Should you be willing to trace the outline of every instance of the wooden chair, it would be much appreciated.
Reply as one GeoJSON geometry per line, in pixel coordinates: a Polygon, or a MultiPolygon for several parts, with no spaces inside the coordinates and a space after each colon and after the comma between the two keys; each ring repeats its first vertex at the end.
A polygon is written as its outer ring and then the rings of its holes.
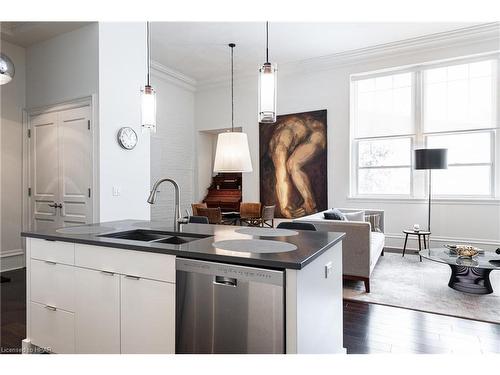
{"type": "Polygon", "coordinates": [[[199,215],[198,210],[198,208],[207,208],[207,204],[203,202],[204,203],[195,203],[191,204],[192,210],[192,215],[195,216],[202,216],[204,215],[199,215]]]}
{"type": "Polygon", "coordinates": [[[216,208],[207,208],[199,207],[197,210],[197,215],[195,216],[203,216],[207,217],[210,224],[224,224],[222,216],[221,209],[220,207],[216,208]]]}
{"type": "Polygon", "coordinates": [[[240,222],[245,223],[250,226],[261,226],[261,203],[243,203],[243,201],[240,205],[240,222]]]}
{"type": "Polygon", "coordinates": [[[264,206],[262,210],[261,221],[261,226],[264,227],[266,226],[272,228],[274,227],[274,225],[275,205],[270,205],[272,206],[264,206]]]}

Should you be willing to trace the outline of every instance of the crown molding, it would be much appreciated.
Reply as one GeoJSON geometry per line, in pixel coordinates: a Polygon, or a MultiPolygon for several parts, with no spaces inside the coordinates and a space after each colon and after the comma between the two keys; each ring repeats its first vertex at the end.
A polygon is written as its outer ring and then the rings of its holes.
{"type": "MultiPolygon", "coordinates": [[[[403,55],[413,54],[430,50],[444,48],[452,46],[456,47],[468,45],[480,42],[495,41],[499,42],[497,50],[500,48],[500,22],[492,22],[444,32],[436,33],[368,47],[297,61],[279,64],[278,66],[280,75],[285,75],[312,71],[317,72],[361,63],[369,61],[391,58],[403,55]]],[[[206,80],[198,81],[196,88],[201,90],[214,88],[224,84],[229,80],[226,76],[206,80]]],[[[245,72],[238,75],[238,79],[243,81],[256,75],[256,73],[245,72]]]]}
{"type": "Polygon", "coordinates": [[[190,91],[196,91],[197,85],[197,81],[194,79],[184,74],[166,66],[156,61],[151,61],[151,73],[158,77],[190,91]]]}

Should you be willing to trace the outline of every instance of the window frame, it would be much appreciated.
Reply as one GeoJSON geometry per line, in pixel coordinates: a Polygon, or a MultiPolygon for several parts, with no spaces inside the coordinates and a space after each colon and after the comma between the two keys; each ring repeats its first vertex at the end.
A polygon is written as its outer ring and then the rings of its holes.
{"type": "Polygon", "coordinates": [[[349,199],[368,199],[372,198],[394,200],[416,200],[428,198],[428,173],[423,176],[418,176],[415,171],[413,149],[420,147],[425,147],[429,136],[436,135],[465,134],[479,132],[490,132],[491,145],[490,150],[491,154],[490,173],[490,195],[433,195],[434,198],[449,200],[496,200],[500,198],[500,173],[496,173],[495,169],[500,163],[500,85],[499,81],[500,73],[500,52],[484,54],[400,67],[378,71],[350,75],[350,88],[349,151],[350,155],[349,180],[349,199]],[[425,106],[424,89],[424,70],[472,63],[487,60],[493,60],[495,65],[493,73],[492,100],[494,105],[492,127],[428,132],[424,131],[425,106]],[[356,138],[356,108],[357,90],[356,81],[383,76],[400,74],[407,72],[412,72],[412,112],[414,123],[414,133],[385,136],[364,137],[356,138]],[[359,141],[372,139],[377,140],[411,137],[411,151],[410,193],[406,195],[394,194],[359,194],[359,152],[358,145],[359,141]]]}

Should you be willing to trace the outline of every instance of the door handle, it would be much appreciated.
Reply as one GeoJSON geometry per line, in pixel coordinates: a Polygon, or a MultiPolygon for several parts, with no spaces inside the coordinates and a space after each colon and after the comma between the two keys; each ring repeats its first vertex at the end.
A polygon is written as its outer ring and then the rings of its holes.
{"type": "Polygon", "coordinates": [[[45,308],[52,311],[56,311],[58,309],[55,307],[50,305],[46,305],[45,308]]]}
{"type": "Polygon", "coordinates": [[[133,280],[140,280],[140,277],[131,275],[125,275],[125,278],[133,280]]]}
{"type": "Polygon", "coordinates": [[[233,278],[226,277],[222,276],[215,276],[214,283],[213,281],[214,284],[227,286],[236,287],[237,285],[237,279],[233,278]]]}
{"type": "Polygon", "coordinates": [[[101,271],[102,274],[109,276],[114,276],[115,274],[113,272],[107,271],[101,271]]]}
{"type": "Polygon", "coordinates": [[[56,204],[55,207],[58,208],[62,209],[63,206],[62,203],[58,203],[60,204],[56,204]]]}
{"type": "Polygon", "coordinates": [[[52,204],[48,204],[48,206],[54,208],[58,208],[58,204],[54,204],[56,203],[52,204]]]}

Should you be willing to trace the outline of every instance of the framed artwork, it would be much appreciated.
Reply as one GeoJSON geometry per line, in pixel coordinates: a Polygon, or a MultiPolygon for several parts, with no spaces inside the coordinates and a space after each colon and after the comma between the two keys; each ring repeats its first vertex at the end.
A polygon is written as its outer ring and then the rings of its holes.
{"type": "Polygon", "coordinates": [[[275,124],[261,123],[259,127],[260,163],[260,200],[265,205],[276,205],[275,216],[279,218],[297,218],[327,209],[327,110],[323,110],[278,116],[275,124]]]}

